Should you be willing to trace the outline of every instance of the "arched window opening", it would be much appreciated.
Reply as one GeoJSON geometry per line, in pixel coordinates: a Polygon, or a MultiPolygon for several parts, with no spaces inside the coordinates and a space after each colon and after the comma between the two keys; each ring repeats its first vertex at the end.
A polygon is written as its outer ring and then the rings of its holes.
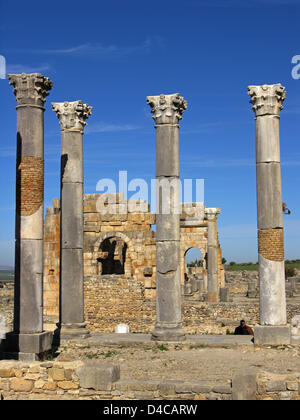
{"type": "Polygon", "coordinates": [[[98,260],[98,275],[121,275],[125,274],[125,266],[126,258],[127,246],[126,242],[121,239],[117,237],[106,238],[101,244],[100,247],[100,252],[98,260]]]}

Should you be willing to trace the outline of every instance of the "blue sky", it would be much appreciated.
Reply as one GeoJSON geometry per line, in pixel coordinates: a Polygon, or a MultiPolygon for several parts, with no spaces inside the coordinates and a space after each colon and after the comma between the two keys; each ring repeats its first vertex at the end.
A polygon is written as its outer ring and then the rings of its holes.
{"type": "MultiPolygon", "coordinates": [[[[281,116],[281,142],[283,198],[293,213],[285,218],[286,259],[299,258],[300,216],[299,212],[300,156],[299,136],[300,130],[300,81],[292,78],[292,57],[300,54],[300,36],[299,32],[300,0],[209,0],[171,0],[144,2],[133,0],[90,1],[86,4],[74,1],[53,1],[45,6],[40,1],[14,2],[14,9],[6,2],[0,0],[0,54],[6,57],[8,72],[40,72],[51,78],[55,86],[47,99],[45,117],[45,206],[50,205],[53,197],[59,197],[60,133],[57,117],[51,110],[51,102],[71,101],[80,99],[94,107],[84,136],[85,193],[94,193],[97,181],[102,178],[117,179],[119,170],[127,170],[129,179],[144,178],[148,181],[155,175],[155,130],[146,96],[179,92],[188,102],[188,108],[184,114],[180,132],[180,165],[182,178],[205,178],[205,205],[223,209],[219,219],[220,240],[224,256],[229,261],[257,261],[256,230],[255,129],[254,116],[247,93],[247,85],[281,83],[287,88],[287,96],[281,116]]],[[[0,202],[0,265],[13,264],[14,244],[14,227],[16,120],[15,99],[7,80],[0,80],[1,143],[0,148],[1,195],[0,202]]]]}

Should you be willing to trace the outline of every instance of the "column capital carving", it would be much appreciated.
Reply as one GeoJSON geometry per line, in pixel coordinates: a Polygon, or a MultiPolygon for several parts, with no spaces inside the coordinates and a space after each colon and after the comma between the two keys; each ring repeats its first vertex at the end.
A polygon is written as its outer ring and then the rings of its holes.
{"type": "Polygon", "coordinates": [[[176,94],[166,95],[162,94],[157,96],[147,96],[147,102],[152,108],[151,112],[154,114],[152,118],[154,119],[157,125],[166,124],[177,125],[182,118],[183,113],[187,108],[187,103],[182,96],[177,93],[176,94]]]}
{"type": "Polygon", "coordinates": [[[13,85],[14,89],[14,93],[16,96],[16,100],[19,106],[32,106],[43,107],[46,100],[46,96],[49,95],[48,91],[52,89],[53,85],[52,81],[48,78],[39,73],[35,73],[31,74],[21,73],[23,74],[9,74],[8,77],[10,86],[13,85]]]}
{"type": "Polygon", "coordinates": [[[52,108],[54,112],[56,112],[58,118],[61,126],[61,131],[78,131],[83,133],[85,125],[88,124],[84,121],[91,115],[92,111],[92,107],[86,104],[83,104],[81,100],[80,101],[57,103],[52,103],[52,108]]]}
{"type": "Polygon", "coordinates": [[[205,208],[205,215],[207,220],[210,221],[216,220],[218,216],[221,212],[221,209],[219,208],[205,208]]]}
{"type": "Polygon", "coordinates": [[[273,85],[251,86],[248,87],[248,93],[251,98],[250,103],[254,104],[252,108],[256,115],[256,117],[260,116],[269,115],[274,115],[279,117],[280,113],[283,108],[282,104],[286,97],[286,92],[284,87],[280,84],[275,84],[273,85]]]}

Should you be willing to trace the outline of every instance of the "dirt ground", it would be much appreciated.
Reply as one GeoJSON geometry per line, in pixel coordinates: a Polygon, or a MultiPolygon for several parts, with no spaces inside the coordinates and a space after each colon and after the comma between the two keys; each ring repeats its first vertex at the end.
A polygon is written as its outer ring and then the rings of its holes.
{"type": "Polygon", "coordinates": [[[249,368],[276,374],[291,374],[296,373],[300,375],[300,348],[288,346],[261,349],[252,347],[242,347],[229,349],[223,348],[213,348],[209,347],[193,349],[189,348],[179,350],[169,349],[163,344],[153,348],[139,348],[107,347],[87,348],[80,344],[68,349],[61,348],[58,360],[74,360],[79,358],[89,360],[104,360],[121,364],[121,378],[126,379],[160,379],[194,381],[211,381],[230,380],[234,370],[249,368]]]}

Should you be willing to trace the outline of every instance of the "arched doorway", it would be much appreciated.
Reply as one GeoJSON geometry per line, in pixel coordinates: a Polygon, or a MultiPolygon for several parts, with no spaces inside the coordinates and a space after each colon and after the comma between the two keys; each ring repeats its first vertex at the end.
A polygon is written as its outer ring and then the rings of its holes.
{"type": "Polygon", "coordinates": [[[184,261],[184,274],[185,278],[194,275],[202,275],[203,273],[203,269],[205,266],[205,258],[199,248],[195,247],[191,247],[185,252],[184,261]]]}
{"type": "Polygon", "coordinates": [[[108,238],[104,239],[100,245],[99,251],[98,264],[98,275],[121,275],[125,274],[125,268],[127,248],[127,244],[123,239],[115,236],[108,238]]]}

